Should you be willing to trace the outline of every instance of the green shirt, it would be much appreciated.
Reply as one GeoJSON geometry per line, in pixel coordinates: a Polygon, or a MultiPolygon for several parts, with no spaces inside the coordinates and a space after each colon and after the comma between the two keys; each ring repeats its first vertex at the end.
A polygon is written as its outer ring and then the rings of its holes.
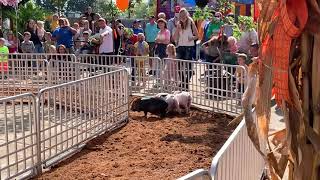
{"type": "Polygon", "coordinates": [[[0,47],[0,62],[8,62],[8,58],[7,54],[9,54],[9,50],[8,47],[4,46],[2,47],[0,47]],[[7,55],[2,55],[5,54],[7,55]]]}
{"type": "Polygon", "coordinates": [[[208,28],[206,33],[206,37],[209,39],[213,36],[217,36],[219,34],[221,26],[223,26],[224,23],[221,21],[220,22],[214,23],[210,22],[208,26],[208,28]]]}

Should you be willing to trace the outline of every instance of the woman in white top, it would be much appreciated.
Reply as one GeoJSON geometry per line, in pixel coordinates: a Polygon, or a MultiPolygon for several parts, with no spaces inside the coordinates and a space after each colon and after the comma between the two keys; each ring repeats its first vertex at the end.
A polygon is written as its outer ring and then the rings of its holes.
{"type": "MultiPolygon", "coordinates": [[[[195,54],[195,42],[198,38],[198,32],[195,24],[191,17],[189,17],[189,15],[188,11],[184,8],[182,8],[179,13],[179,22],[177,23],[177,27],[175,33],[174,31],[174,36],[173,36],[177,43],[177,58],[179,59],[188,60],[192,60],[193,54],[194,52],[195,54]]],[[[185,64],[179,63],[178,64],[179,74],[181,78],[182,83],[181,86],[185,92],[189,90],[189,85],[188,85],[191,78],[193,72],[192,69],[192,65],[190,61],[190,63],[182,62],[185,64]]]]}

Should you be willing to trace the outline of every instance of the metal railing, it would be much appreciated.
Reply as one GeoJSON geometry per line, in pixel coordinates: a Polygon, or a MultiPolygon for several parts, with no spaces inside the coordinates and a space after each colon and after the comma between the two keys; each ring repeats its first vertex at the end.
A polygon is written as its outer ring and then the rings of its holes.
{"type": "MultiPolygon", "coordinates": [[[[247,129],[245,124],[245,120],[243,120],[229,138],[213,159],[210,170],[210,174],[212,175],[214,180],[229,180],[233,179],[242,180],[254,180],[261,179],[263,172],[265,168],[265,162],[263,158],[260,153],[256,150],[247,133],[247,129]]],[[[260,142],[260,146],[262,151],[264,152],[266,148],[266,142],[260,142]]],[[[253,116],[256,120],[255,110],[253,116]]]]}
{"type": "Polygon", "coordinates": [[[227,112],[236,114],[240,114],[242,112],[241,101],[242,94],[244,93],[245,87],[245,83],[246,71],[243,67],[232,65],[208,63],[196,61],[173,59],[164,59],[162,67],[164,67],[161,78],[163,85],[162,89],[168,92],[179,91],[189,91],[193,98],[193,104],[205,107],[212,109],[216,112],[227,112]]]}
{"type": "Polygon", "coordinates": [[[128,116],[128,102],[129,98],[128,85],[128,76],[126,70],[119,70],[109,73],[95,76],[80,80],[43,89],[39,92],[38,99],[37,109],[39,109],[39,119],[41,151],[41,161],[46,167],[63,158],[63,154],[67,155],[70,150],[78,149],[80,145],[98,135],[117,126],[127,120],[128,116]]]}
{"type": "Polygon", "coordinates": [[[37,148],[39,142],[36,139],[37,135],[36,128],[37,130],[36,123],[37,119],[36,114],[36,101],[35,96],[29,93],[19,95],[0,99],[0,179],[7,179],[11,178],[22,179],[23,177],[32,176],[36,174],[35,168],[39,162],[37,158],[38,153],[37,148]]]}
{"type": "Polygon", "coordinates": [[[161,70],[163,69],[161,59],[157,57],[144,57],[130,56],[108,55],[79,55],[78,59],[80,63],[96,64],[117,66],[125,68],[128,72],[130,76],[129,80],[130,84],[130,92],[137,94],[152,95],[158,93],[161,86],[160,80],[161,76],[161,70]]]}
{"type": "Polygon", "coordinates": [[[107,131],[111,131],[116,128],[127,122],[129,113],[129,91],[128,73],[125,69],[96,65],[91,65],[71,62],[66,66],[59,67],[69,67],[69,65],[76,65],[78,69],[75,76],[86,74],[93,69],[93,75],[69,82],[44,88],[36,92],[37,96],[30,93],[17,95],[0,99],[0,125],[1,129],[0,134],[0,179],[18,179],[31,177],[41,172],[42,167],[46,168],[60,161],[70,154],[75,152],[91,139],[107,131]],[[103,71],[98,74],[97,71],[103,71]]]}
{"type": "MultiPolygon", "coordinates": [[[[185,180],[206,179],[210,177],[209,179],[218,180],[259,180],[262,176],[265,169],[265,162],[263,158],[260,153],[256,150],[247,133],[247,129],[245,124],[245,120],[242,120],[235,130],[221,148],[218,152],[213,158],[211,166],[209,171],[202,169],[196,170],[178,179],[181,180],[185,180]]],[[[260,146],[263,152],[266,148],[266,142],[260,142],[260,146]]],[[[254,110],[254,117],[256,117],[254,110]]]]}

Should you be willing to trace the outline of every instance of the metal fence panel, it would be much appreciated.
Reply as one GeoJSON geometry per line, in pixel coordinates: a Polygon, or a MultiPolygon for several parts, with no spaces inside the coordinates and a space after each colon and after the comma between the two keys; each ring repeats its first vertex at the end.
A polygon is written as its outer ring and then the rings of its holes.
{"type": "MultiPolygon", "coordinates": [[[[210,174],[212,175],[214,180],[235,180],[233,179],[242,180],[255,180],[260,179],[262,175],[265,168],[265,163],[263,157],[258,152],[255,148],[248,135],[247,134],[247,130],[244,119],[228,139],[227,141],[219,151],[213,159],[212,164],[210,170],[210,174]]],[[[263,152],[266,148],[266,142],[261,142],[260,145],[263,152]]]]}
{"type": "Polygon", "coordinates": [[[242,113],[241,102],[241,97],[245,89],[246,70],[242,67],[238,66],[223,64],[206,63],[197,61],[173,59],[164,59],[162,67],[163,67],[161,78],[163,86],[162,89],[167,92],[170,93],[174,91],[189,91],[193,97],[193,104],[205,107],[209,107],[215,111],[226,112],[237,114],[242,113]]]}
{"type": "Polygon", "coordinates": [[[36,103],[35,97],[31,94],[23,94],[1,99],[0,100],[0,168],[0,179],[21,179],[25,177],[29,177],[35,175],[36,172],[35,169],[38,163],[37,139],[36,126],[36,111],[35,107],[36,103]]]}
{"type": "Polygon", "coordinates": [[[69,153],[79,148],[80,145],[100,134],[119,125],[121,123],[126,121],[128,117],[128,75],[126,70],[123,69],[112,72],[98,75],[84,79],[47,88],[40,91],[38,105],[39,113],[41,144],[41,160],[45,167],[60,160],[69,153]]]}
{"type": "Polygon", "coordinates": [[[11,96],[28,92],[32,92],[34,93],[40,90],[40,89],[48,86],[48,70],[47,63],[53,60],[67,61],[71,62],[75,62],[77,58],[73,55],[67,54],[10,54],[6,55],[1,55],[1,58],[4,58],[7,63],[0,63],[0,97],[4,97],[11,96]]]}
{"type": "Polygon", "coordinates": [[[130,56],[108,55],[80,55],[77,60],[81,63],[95,64],[106,65],[110,65],[125,68],[128,72],[130,76],[129,83],[130,81],[130,92],[134,94],[147,95],[152,95],[157,93],[161,91],[161,74],[163,67],[160,58],[156,57],[144,57],[130,56]]]}

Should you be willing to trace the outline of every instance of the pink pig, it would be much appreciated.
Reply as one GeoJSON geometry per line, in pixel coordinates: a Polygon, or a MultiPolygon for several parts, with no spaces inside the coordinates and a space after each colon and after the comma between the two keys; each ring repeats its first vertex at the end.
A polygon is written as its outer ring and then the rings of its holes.
{"type": "Polygon", "coordinates": [[[187,115],[188,114],[189,114],[190,109],[192,100],[192,97],[190,93],[189,92],[181,91],[183,92],[175,91],[174,94],[175,100],[176,98],[179,104],[179,108],[181,108],[185,109],[187,115]]]}

